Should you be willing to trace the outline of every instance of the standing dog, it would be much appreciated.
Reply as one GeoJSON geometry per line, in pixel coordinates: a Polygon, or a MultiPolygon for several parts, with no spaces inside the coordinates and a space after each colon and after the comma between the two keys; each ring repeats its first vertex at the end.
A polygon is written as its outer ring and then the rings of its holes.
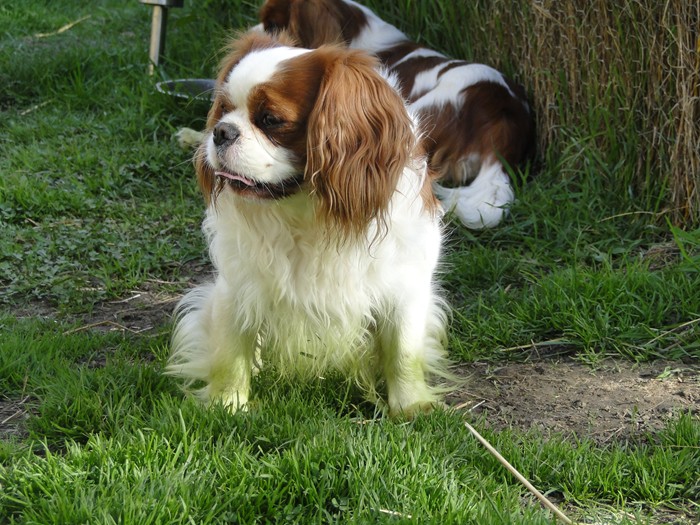
{"type": "Polygon", "coordinates": [[[314,378],[329,368],[339,369],[357,382],[372,401],[386,395],[389,414],[408,416],[430,409],[440,398],[440,390],[431,379],[449,377],[444,349],[446,311],[436,290],[435,275],[441,244],[441,209],[432,192],[429,171],[413,115],[374,57],[342,47],[324,46],[311,50],[291,47],[284,37],[251,32],[231,46],[220,71],[204,137],[195,157],[198,180],[208,206],[204,227],[216,273],[215,282],[194,288],[180,303],[168,373],[182,377],[190,388],[200,383],[199,396],[208,402],[220,402],[234,410],[244,407],[249,400],[255,353],[280,373],[314,378]]]}
{"type": "Polygon", "coordinates": [[[517,166],[533,153],[534,145],[534,121],[523,88],[513,83],[491,67],[453,59],[413,42],[395,27],[385,22],[370,10],[350,0],[267,0],[260,13],[265,31],[287,30],[302,46],[311,48],[334,42],[375,54],[389,70],[397,75],[403,97],[410,102],[410,108],[419,115],[424,130],[423,145],[428,154],[429,165],[443,184],[434,186],[434,190],[447,210],[453,210],[466,226],[475,229],[495,226],[500,222],[514,198],[511,182],[504,165],[517,166]]]}

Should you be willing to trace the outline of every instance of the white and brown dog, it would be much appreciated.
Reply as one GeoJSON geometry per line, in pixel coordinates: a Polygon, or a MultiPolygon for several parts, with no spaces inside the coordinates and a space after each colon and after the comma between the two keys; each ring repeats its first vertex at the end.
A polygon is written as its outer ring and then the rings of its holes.
{"type": "Polygon", "coordinates": [[[388,69],[398,77],[402,95],[409,103],[409,107],[419,116],[424,130],[423,145],[428,154],[429,166],[437,175],[441,185],[436,184],[434,190],[446,209],[453,210],[466,226],[475,229],[495,226],[500,222],[514,198],[514,192],[504,164],[515,167],[531,156],[534,148],[534,120],[523,89],[489,66],[451,59],[438,52],[413,42],[397,28],[385,22],[369,9],[351,0],[267,0],[259,13],[265,31],[287,30],[303,47],[311,48],[330,43],[338,43],[376,55],[388,69]]]}
{"type": "Polygon", "coordinates": [[[191,290],[180,303],[168,373],[182,377],[207,402],[220,402],[234,410],[245,406],[251,394],[251,375],[258,350],[264,363],[280,373],[312,378],[331,368],[340,370],[361,386],[369,399],[385,401],[390,414],[409,416],[429,409],[440,399],[441,389],[432,380],[449,377],[444,348],[446,310],[436,288],[435,275],[441,247],[441,209],[432,192],[428,166],[414,115],[408,111],[391,75],[386,76],[373,56],[343,47],[324,46],[311,50],[291,46],[284,37],[252,32],[233,44],[223,62],[205,134],[195,158],[198,180],[208,206],[204,226],[216,272],[215,282],[191,290]]]}

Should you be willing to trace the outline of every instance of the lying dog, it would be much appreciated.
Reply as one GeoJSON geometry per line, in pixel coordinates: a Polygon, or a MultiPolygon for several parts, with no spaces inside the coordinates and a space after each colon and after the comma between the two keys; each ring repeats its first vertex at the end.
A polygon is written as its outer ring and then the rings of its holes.
{"type": "Polygon", "coordinates": [[[425,133],[423,143],[429,157],[429,167],[438,174],[441,185],[435,185],[434,190],[447,209],[453,210],[466,226],[476,229],[498,225],[515,196],[503,162],[515,168],[530,156],[534,148],[534,121],[523,88],[506,79],[501,73],[487,66],[451,59],[411,41],[398,29],[382,20],[370,10],[350,0],[267,0],[261,9],[260,16],[264,29],[270,33],[284,28],[304,47],[311,48],[334,42],[373,53],[398,77],[403,97],[409,101],[411,109],[420,116],[425,133]]]}
{"type": "Polygon", "coordinates": [[[414,115],[408,111],[392,77],[383,74],[375,57],[342,47],[325,45],[313,50],[291,47],[284,34],[274,37],[253,31],[232,45],[222,65],[204,138],[196,154],[196,172],[208,207],[204,227],[216,273],[215,282],[194,288],[180,303],[168,373],[181,377],[189,387],[204,383],[198,394],[206,402],[220,402],[234,410],[245,407],[250,395],[252,371],[257,350],[264,362],[280,373],[312,378],[332,367],[356,381],[374,402],[385,394],[390,416],[410,416],[429,409],[440,400],[441,390],[431,380],[449,377],[444,349],[446,310],[436,289],[435,276],[441,245],[441,209],[432,192],[428,168],[414,115]]]}

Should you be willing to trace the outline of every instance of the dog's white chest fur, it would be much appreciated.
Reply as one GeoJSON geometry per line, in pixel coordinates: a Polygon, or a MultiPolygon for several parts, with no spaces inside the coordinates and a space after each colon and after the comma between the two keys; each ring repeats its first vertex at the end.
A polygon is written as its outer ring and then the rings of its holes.
{"type": "Polygon", "coordinates": [[[394,413],[408,412],[435,401],[437,394],[423,380],[424,373],[443,373],[444,308],[435,291],[434,274],[440,250],[440,223],[422,211],[422,202],[416,198],[415,178],[406,176],[392,202],[391,222],[386,232],[376,237],[371,231],[363,241],[330,242],[305,195],[293,196],[277,203],[250,202],[225,192],[208,211],[204,229],[210,244],[210,253],[217,270],[216,282],[196,288],[184,298],[179,308],[181,314],[174,337],[174,350],[169,372],[209,384],[198,393],[205,399],[219,399],[236,408],[246,403],[250,377],[241,367],[247,367],[259,346],[264,364],[275,366],[279,373],[311,378],[333,368],[356,380],[372,400],[378,398],[377,387],[384,381],[401,385],[392,389],[400,395],[391,397],[389,407],[394,413]],[[398,361],[405,377],[392,377],[398,361]]]}
{"type": "MultiPolygon", "coordinates": [[[[437,238],[435,221],[418,221],[424,232],[416,231],[416,223],[411,219],[411,232],[401,235],[401,224],[394,224],[388,234],[376,239],[339,243],[330,241],[304,197],[295,197],[270,205],[243,201],[229,195],[221,198],[215,208],[210,209],[204,228],[210,241],[211,256],[219,273],[217,286],[231,289],[231,317],[237,324],[260,335],[265,360],[274,363],[282,370],[313,374],[329,368],[338,368],[345,371],[357,368],[357,361],[371,359],[378,323],[387,318],[406,292],[406,284],[425,280],[424,275],[430,275],[437,262],[439,242],[426,250],[426,244],[437,238]],[[404,264],[407,257],[412,259],[411,265],[404,264]]],[[[419,217],[420,209],[412,210],[407,203],[396,202],[395,206],[404,207],[406,213],[419,217]]],[[[419,293],[421,285],[415,285],[415,292],[419,293]]]]}

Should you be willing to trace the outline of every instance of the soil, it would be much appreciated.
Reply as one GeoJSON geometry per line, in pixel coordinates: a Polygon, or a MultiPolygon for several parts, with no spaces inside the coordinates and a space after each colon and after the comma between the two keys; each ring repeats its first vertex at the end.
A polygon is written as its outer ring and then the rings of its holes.
{"type": "MultiPolygon", "coordinates": [[[[627,361],[606,360],[593,366],[559,355],[553,358],[539,357],[524,363],[473,363],[460,365],[456,372],[466,380],[464,386],[447,398],[448,405],[484,417],[485,424],[495,429],[515,428],[523,430],[537,430],[546,435],[557,434],[590,438],[601,444],[613,441],[644,439],[665,426],[667,421],[683,411],[700,415],[700,362],[659,361],[637,364],[627,361]]],[[[172,283],[151,281],[121,300],[96,305],[92,312],[77,320],[77,326],[71,330],[120,331],[147,336],[161,333],[181,295],[163,289],[173,289],[172,283]]],[[[22,436],[30,398],[0,398],[0,438],[10,435],[22,436]]],[[[35,304],[15,313],[20,317],[54,317],[56,313],[42,304],[35,304]]],[[[199,282],[209,276],[208,272],[197,273],[199,282]]]]}
{"type": "Polygon", "coordinates": [[[29,416],[29,411],[27,403],[29,401],[29,397],[18,399],[0,398],[0,439],[6,439],[14,437],[18,438],[22,438],[26,437],[25,423],[29,416]]]}
{"type": "Polygon", "coordinates": [[[568,358],[523,363],[510,363],[499,366],[483,363],[461,365],[458,372],[466,379],[466,385],[448,398],[448,404],[475,414],[484,414],[485,424],[495,429],[516,428],[522,430],[536,430],[547,436],[555,434],[592,439],[600,444],[622,440],[643,441],[665,426],[667,422],[683,412],[700,415],[700,363],[656,361],[651,363],[635,364],[628,361],[605,360],[594,367],[568,358]]]}

